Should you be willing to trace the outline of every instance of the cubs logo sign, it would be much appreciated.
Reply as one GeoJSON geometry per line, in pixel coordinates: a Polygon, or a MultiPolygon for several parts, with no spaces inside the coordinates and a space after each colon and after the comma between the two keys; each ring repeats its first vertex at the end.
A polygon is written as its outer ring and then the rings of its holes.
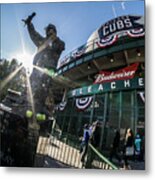
{"type": "Polygon", "coordinates": [[[103,25],[99,28],[98,32],[100,39],[103,39],[109,36],[119,33],[123,31],[132,30],[130,29],[144,28],[144,22],[143,17],[139,16],[120,16],[120,17],[113,19],[109,21],[103,25]]]}

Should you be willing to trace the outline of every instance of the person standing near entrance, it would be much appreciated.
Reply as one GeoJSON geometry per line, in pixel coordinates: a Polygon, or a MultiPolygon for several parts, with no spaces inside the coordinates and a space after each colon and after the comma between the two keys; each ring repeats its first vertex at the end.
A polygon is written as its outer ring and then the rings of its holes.
{"type": "Polygon", "coordinates": [[[88,149],[88,144],[90,136],[90,134],[89,125],[87,124],[84,125],[83,137],[80,147],[81,158],[82,166],[83,168],[85,165],[85,159],[88,149]]]}
{"type": "Polygon", "coordinates": [[[142,140],[139,134],[137,133],[134,141],[135,151],[135,158],[136,160],[140,160],[141,154],[142,140]]]}
{"type": "Polygon", "coordinates": [[[82,167],[90,168],[91,162],[92,162],[94,157],[93,156],[90,150],[89,152],[88,152],[88,148],[89,140],[94,146],[95,148],[97,144],[98,146],[99,144],[100,137],[98,135],[98,129],[100,124],[98,120],[89,125],[87,124],[84,125],[84,129],[83,138],[80,149],[81,157],[82,167]],[[88,159],[87,158],[87,162],[85,158],[88,153],[88,159]]]}
{"type": "Polygon", "coordinates": [[[101,135],[101,125],[99,120],[96,120],[92,125],[91,135],[91,139],[90,137],[92,145],[96,148],[100,147],[99,146],[101,135]]]}
{"type": "Polygon", "coordinates": [[[111,150],[110,155],[110,160],[111,162],[114,156],[115,156],[119,162],[121,162],[121,158],[119,157],[118,153],[120,142],[120,134],[119,130],[115,130],[115,135],[113,141],[111,150]]]}
{"type": "Polygon", "coordinates": [[[124,168],[128,170],[131,169],[131,168],[128,162],[130,156],[131,158],[134,154],[134,136],[132,130],[129,128],[128,128],[125,136],[124,151],[124,168]]]}

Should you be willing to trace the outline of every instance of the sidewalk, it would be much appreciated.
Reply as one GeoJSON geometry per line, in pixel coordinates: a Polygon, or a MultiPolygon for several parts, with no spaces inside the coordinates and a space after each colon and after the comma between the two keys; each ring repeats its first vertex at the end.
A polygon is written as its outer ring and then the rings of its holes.
{"type": "Polygon", "coordinates": [[[56,160],[51,158],[52,157],[41,155],[37,155],[36,154],[35,163],[34,167],[38,167],[51,168],[71,168],[73,167],[64,164],[56,160]]]}
{"type": "Polygon", "coordinates": [[[134,170],[145,170],[145,162],[144,161],[140,162],[136,161],[137,162],[130,161],[129,164],[131,165],[131,169],[134,170]]]}
{"type": "MultiPolygon", "coordinates": [[[[136,161],[130,160],[128,161],[130,166],[131,166],[131,170],[145,170],[145,162],[143,161],[136,161]]],[[[123,162],[119,163],[114,157],[112,162],[118,167],[121,168],[123,168],[123,162]]]]}
{"type": "Polygon", "coordinates": [[[44,166],[42,167],[49,168],[73,168],[73,167],[66,165],[62,163],[51,158],[46,156],[44,160],[44,166]]]}

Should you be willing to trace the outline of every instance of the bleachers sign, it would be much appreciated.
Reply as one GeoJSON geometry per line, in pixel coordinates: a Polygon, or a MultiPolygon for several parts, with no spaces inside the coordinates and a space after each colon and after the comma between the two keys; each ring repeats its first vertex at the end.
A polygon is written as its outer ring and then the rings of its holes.
{"type": "Polygon", "coordinates": [[[142,77],[136,77],[132,79],[122,80],[118,80],[105,83],[99,84],[92,84],[92,85],[79,88],[75,89],[71,91],[69,91],[68,96],[69,98],[73,97],[77,97],[89,95],[97,94],[106,92],[117,91],[133,89],[140,89],[144,88],[144,78],[142,77]]]}

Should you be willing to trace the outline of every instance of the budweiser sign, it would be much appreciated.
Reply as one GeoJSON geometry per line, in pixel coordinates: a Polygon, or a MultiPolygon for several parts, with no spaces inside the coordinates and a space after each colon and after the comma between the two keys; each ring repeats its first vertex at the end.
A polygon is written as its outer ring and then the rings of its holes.
{"type": "Polygon", "coordinates": [[[131,79],[133,78],[138,67],[139,63],[134,63],[136,64],[133,64],[129,66],[119,70],[111,72],[107,71],[102,71],[98,74],[96,79],[94,83],[95,84],[101,83],[108,82],[116,80],[122,80],[131,79]]]}

